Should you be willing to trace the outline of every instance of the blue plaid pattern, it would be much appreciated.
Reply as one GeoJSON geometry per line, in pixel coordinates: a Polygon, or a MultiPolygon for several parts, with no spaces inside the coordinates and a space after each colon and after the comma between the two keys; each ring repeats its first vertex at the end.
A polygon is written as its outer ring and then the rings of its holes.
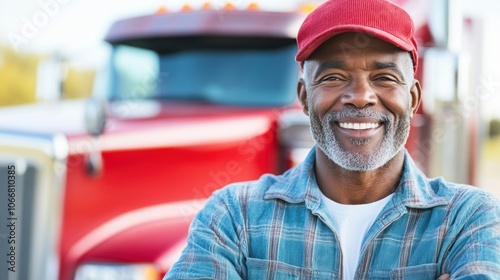
{"type": "MultiPolygon", "coordinates": [[[[337,225],[321,201],[321,193],[315,179],[314,170],[315,148],[303,163],[280,176],[265,175],[256,181],[233,184],[215,192],[192,222],[188,239],[188,244],[179,260],[163,279],[342,279],[342,254],[337,234],[337,225]]],[[[500,202],[492,195],[474,187],[445,182],[442,178],[428,179],[416,166],[406,151],[403,175],[393,197],[382,211],[364,239],[355,279],[435,279],[442,274],[449,273],[453,279],[500,279],[500,202]]]]}

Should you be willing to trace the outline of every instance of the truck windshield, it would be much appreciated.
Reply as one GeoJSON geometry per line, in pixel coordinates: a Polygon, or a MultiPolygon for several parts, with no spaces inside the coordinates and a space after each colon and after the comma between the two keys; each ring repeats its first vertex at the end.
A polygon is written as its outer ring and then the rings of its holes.
{"type": "Polygon", "coordinates": [[[251,49],[190,49],[160,54],[152,50],[122,45],[115,45],[113,51],[111,63],[110,99],[162,99],[198,101],[202,102],[243,106],[280,106],[291,104],[296,98],[296,84],[299,73],[297,64],[294,60],[296,45],[288,45],[277,48],[251,49]]]}

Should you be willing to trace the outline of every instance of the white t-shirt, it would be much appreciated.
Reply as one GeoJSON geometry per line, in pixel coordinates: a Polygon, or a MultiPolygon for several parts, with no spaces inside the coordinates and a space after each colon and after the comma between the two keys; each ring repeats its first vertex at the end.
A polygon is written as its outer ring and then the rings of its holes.
{"type": "Polygon", "coordinates": [[[393,195],[392,194],[380,200],[372,203],[366,204],[349,205],[336,203],[322,194],[322,201],[327,207],[330,213],[337,223],[339,230],[337,233],[339,238],[343,255],[343,268],[344,280],[349,280],[353,279],[358,264],[362,242],[364,237],[385,205],[389,202],[393,195]]]}

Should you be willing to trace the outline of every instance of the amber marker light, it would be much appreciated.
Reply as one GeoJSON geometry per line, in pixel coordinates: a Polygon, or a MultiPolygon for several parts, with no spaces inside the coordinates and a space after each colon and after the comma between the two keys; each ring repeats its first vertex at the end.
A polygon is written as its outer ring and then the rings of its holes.
{"type": "Polygon", "coordinates": [[[226,10],[236,10],[236,7],[231,3],[227,3],[224,7],[223,9],[226,10]]]}
{"type": "Polygon", "coordinates": [[[213,5],[209,2],[205,2],[202,7],[201,9],[206,10],[208,10],[213,9],[213,5]]]}
{"type": "Polygon", "coordinates": [[[157,9],[156,14],[164,14],[168,12],[168,10],[166,6],[161,6],[157,9]]]}
{"type": "Polygon", "coordinates": [[[318,4],[309,3],[305,3],[301,5],[300,6],[298,10],[299,10],[299,12],[308,14],[309,13],[313,11],[317,6],[318,8],[318,4]]]}
{"type": "Polygon", "coordinates": [[[181,11],[185,12],[190,11],[192,11],[192,7],[188,4],[184,4],[181,9],[181,11]]]}
{"type": "Polygon", "coordinates": [[[249,4],[247,8],[247,10],[252,11],[256,11],[260,10],[259,5],[257,3],[253,2],[249,4]]]}

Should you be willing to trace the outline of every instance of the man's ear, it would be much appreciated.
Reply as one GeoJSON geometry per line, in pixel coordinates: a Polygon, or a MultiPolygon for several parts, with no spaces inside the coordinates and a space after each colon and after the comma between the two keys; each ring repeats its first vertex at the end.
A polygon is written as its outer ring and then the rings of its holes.
{"type": "Polygon", "coordinates": [[[302,106],[302,108],[303,112],[307,115],[309,115],[307,97],[307,93],[304,79],[302,78],[301,77],[298,81],[297,88],[297,92],[298,98],[302,106]]]}
{"type": "Polygon", "coordinates": [[[410,90],[411,104],[411,108],[412,112],[411,113],[411,117],[413,117],[416,113],[419,107],[421,102],[422,94],[421,86],[418,80],[415,80],[410,90]]]}

